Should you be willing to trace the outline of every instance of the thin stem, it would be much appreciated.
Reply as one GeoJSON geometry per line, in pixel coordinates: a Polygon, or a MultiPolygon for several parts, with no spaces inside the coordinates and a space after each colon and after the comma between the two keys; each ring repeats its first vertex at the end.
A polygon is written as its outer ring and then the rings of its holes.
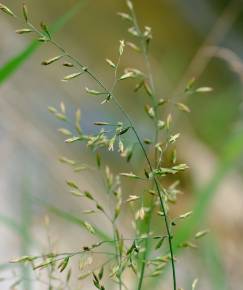
{"type": "MultiPolygon", "coordinates": [[[[157,100],[155,94],[155,86],[151,67],[148,55],[148,51],[146,43],[146,40],[142,32],[138,23],[137,18],[135,11],[132,6],[131,10],[133,23],[137,31],[141,46],[145,64],[146,65],[147,75],[148,81],[150,85],[152,94],[151,95],[151,96],[153,107],[155,114],[154,122],[155,128],[155,142],[154,142],[156,145],[158,138],[158,121],[159,117],[158,116],[158,105],[157,100]]],[[[155,151],[155,157],[157,153],[155,151]]],[[[156,161],[157,157],[155,160],[156,161]]]]}
{"type": "MultiPolygon", "coordinates": [[[[120,269],[121,261],[121,254],[119,248],[119,241],[117,232],[115,224],[115,222],[113,222],[113,229],[114,235],[115,247],[115,251],[117,262],[119,266],[120,269]]],[[[122,290],[122,280],[121,273],[119,270],[118,282],[119,286],[119,290],[122,290]]]]}
{"type": "MultiPolygon", "coordinates": [[[[112,92],[108,89],[106,87],[93,73],[76,58],[71,55],[61,46],[50,38],[49,37],[48,42],[52,44],[57,48],[68,58],[72,61],[85,72],[109,95],[114,102],[117,107],[121,112],[127,120],[138,141],[143,152],[148,165],[151,172],[153,172],[153,168],[146,151],[141,139],[136,130],[132,120],[128,113],[123,108],[118,100],[112,92]]],[[[176,279],[174,259],[174,255],[172,243],[172,237],[169,226],[169,222],[165,208],[164,202],[162,196],[163,191],[160,188],[157,178],[153,174],[153,178],[159,199],[160,203],[160,207],[164,214],[164,219],[166,227],[166,231],[168,236],[170,254],[171,256],[171,260],[173,279],[173,289],[176,290],[176,279]]],[[[32,24],[28,22],[27,25],[42,37],[47,37],[45,34],[37,30],[32,24]]],[[[141,285],[138,289],[139,290],[141,289],[141,285]]]]}
{"type": "Polygon", "coordinates": [[[68,252],[56,253],[56,254],[51,252],[43,255],[37,256],[33,256],[33,261],[35,260],[49,258],[58,258],[54,260],[51,262],[56,261],[62,260],[66,257],[67,257],[71,258],[77,255],[80,255],[85,253],[98,254],[112,255],[116,256],[116,254],[110,252],[98,251],[94,251],[93,249],[97,248],[105,244],[115,243],[121,241],[119,240],[126,241],[137,241],[152,240],[166,238],[167,236],[165,235],[163,236],[151,236],[136,238],[120,238],[118,239],[116,238],[112,240],[105,240],[101,241],[94,245],[88,250],[89,249],[84,249],[77,251],[72,252],[68,252]]]}
{"type": "MultiPolygon", "coordinates": [[[[154,110],[155,114],[155,144],[157,144],[159,135],[158,128],[158,109],[157,100],[155,96],[155,86],[152,72],[147,50],[146,41],[142,33],[138,23],[136,14],[134,9],[132,5],[131,11],[133,22],[139,36],[140,41],[142,50],[147,71],[148,79],[152,92],[151,96],[154,110]]],[[[166,227],[167,235],[168,233],[169,246],[171,257],[172,272],[173,280],[173,284],[174,290],[176,290],[176,274],[174,262],[174,256],[172,242],[172,237],[169,225],[168,217],[165,210],[165,205],[161,193],[159,184],[156,178],[154,177],[155,186],[158,193],[161,208],[164,214],[164,218],[166,227]]],[[[142,289],[142,285],[145,273],[146,259],[148,245],[148,240],[146,240],[144,255],[142,260],[142,264],[141,269],[138,285],[138,290],[142,289]]],[[[152,210],[149,214],[147,233],[150,231],[152,217],[152,210]]],[[[150,162],[144,149],[144,153],[150,168],[152,172],[152,167],[150,162]]],[[[157,150],[155,150],[155,165],[157,161],[157,150]]],[[[139,136],[134,132],[137,137],[139,142],[139,136]]],[[[143,148],[143,144],[140,143],[141,147],[143,148]]]]}
{"type": "Polygon", "coordinates": [[[114,74],[114,78],[112,86],[110,91],[113,93],[114,90],[118,80],[117,76],[118,72],[119,65],[121,60],[121,54],[119,54],[117,62],[115,68],[114,74]]]}
{"type": "MultiPolygon", "coordinates": [[[[147,73],[150,85],[152,92],[152,97],[151,95],[154,110],[155,114],[154,124],[155,126],[155,136],[154,143],[155,145],[158,141],[158,112],[157,101],[155,97],[155,88],[152,71],[151,70],[151,66],[148,57],[145,40],[140,29],[134,9],[133,10],[133,6],[131,11],[132,15],[132,19],[135,27],[138,33],[142,50],[143,55],[147,71],[147,73]]],[[[145,273],[145,270],[149,244],[149,240],[145,240],[145,250],[142,257],[142,262],[140,274],[138,284],[138,288],[136,289],[141,289],[142,287],[143,282],[145,273]]],[[[154,207],[153,198],[152,200],[150,210],[148,214],[147,226],[147,230],[146,233],[150,232],[152,216],[152,210],[154,207]]],[[[157,150],[155,150],[155,158],[154,162],[156,167],[157,157],[157,150]]]]}

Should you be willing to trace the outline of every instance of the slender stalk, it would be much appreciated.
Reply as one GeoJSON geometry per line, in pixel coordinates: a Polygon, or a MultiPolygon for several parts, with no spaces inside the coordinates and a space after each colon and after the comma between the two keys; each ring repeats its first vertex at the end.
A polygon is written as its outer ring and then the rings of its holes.
{"type": "MultiPolygon", "coordinates": [[[[136,29],[140,42],[140,44],[142,51],[147,72],[147,75],[148,81],[150,85],[152,93],[151,96],[152,104],[155,114],[154,122],[155,128],[155,134],[154,143],[156,144],[158,140],[158,105],[157,100],[155,94],[155,86],[152,72],[150,62],[148,56],[148,49],[146,43],[146,41],[138,23],[136,14],[134,9],[132,5],[131,13],[134,26],[136,29]]],[[[155,157],[157,157],[157,149],[155,152],[155,157]]],[[[155,163],[157,159],[158,158],[155,158],[155,163]]]]}
{"type": "MultiPolygon", "coordinates": [[[[157,100],[155,94],[155,86],[152,72],[150,62],[148,56],[146,41],[140,29],[135,11],[132,4],[131,11],[134,26],[139,36],[141,46],[145,64],[147,72],[148,79],[152,92],[151,97],[155,114],[155,139],[154,144],[157,144],[159,135],[158,128],[158,107],[157,100]]],[[[159,194],[159,198],[161,207],[164,214],[164,218],[166,227],[167,235],[168,233],[169,246],[171,257],[173,284],[174,290],[176,290],[176,272],[175,270],[174,259],[172,241],[172,236],[170,232],[169,224],[169,220],[165,210],[165,206],[162,197],[160,193],[160,189],[158,181],[154,178],[156,189],[159,194]]],[[[142,286],[144,278],[147,254],[147,250],[150,242],[146,239],[144,255],[143,256],[141,270],[138,285],[138,290],[142,289],[142,286]]],[[[147,234],[150,230],[152,217],[152,212],[153,204],[150,212],[148,221],[147,234]]],[[[155,150],[155,167],[157,162],[157,150],[155,150]]],[[[150,169],[152,167],[149,165],[150,169]]]]}
{"type": "MultiPolygon", "coordinates": [[[[145,64],[146,65],[147,75],[148,80],[151,88],[152,94],[151,96],[153,107],[155,114],[154,122],[155,130],[154,144],[157,144],[158,140],[159,133],[158,130],[158,111],[157,100],[155,96],[155,87],[154,83],[153,76],[151,69],[150,60],[149,62],[148,55],[145,40],[140,29],[134,9],[133,10],[133,6],[131,11],[132,15],[133,23],[138,33],[140,41],[140,46],[141,46],[145,64]]],[[[137,288],[138,290],[142,288],[145,272],[146,262],[148,253],[149,241],[150,240],[146,240],[145,243],[145,250],[142,257],[142,262],[139,279],[137,288]]],[[[146,233],[148,234],[149,233],[151,228],[152,214],[154,207],[154,198],[152,198],[149,214],[148,212],[147,227],[146,233]]],[[[154,163],[156,167],[157,159],[157,150],[155,150],[154,159],[154,163]]]]}
{"type": "MultiPolygon", "coordinates": [[[[119,248],[119,241],[116,229],[115,223],[113,222],[114,239],[115,243],[115,251],[117,262],[120,268],[121,262],[121,254],[119,248]]],[[[122,276],[120,271],[118,278],[118,280],[119,290],[122,290],[122,276]]]]}
{"type": "MultiPolygon", "coordinates": [[[[103,83],[103,82],[96,77],[95,74],[90,71],[87,66],[83,65],[78,59],[70,54],[60,45],[56,42],[50,38],[46,40],[53,45],[63,53],[65,57],[72,61],[83,71],[87,73],[90,77],[92,79],[109,95],[117,107],[121,112],[124,116],[138,141],[146,160],[148,165],[151,172],[153,172],[153,167],[151,162],[148,156],[144,146],[131,118],[122,106],[119,101],[116,97],[103,83]]],[[[159,183],[157,179],[153,174],[153,179],[157,193],[159,198],[160,204],[161,209],[164,214],[164,218],[168,239],[171,258],[172,271],[173,281],[173,289],[176,290],[176,275],[175,270],[174,255],[172,243],[172,236],[170,230],[169,224],[169,220],[165,208],[165,206],[162,195],[164,192],[160,188],[159,183]]],[[[27,25],[40,36],[47,38],[47,35],[36,29],[31,23],[27,22],[27,25]]],[[[141,279],[140,285],[138,289],[141,289],[143,279],[141,279]]],[[[142,277],[143,278],[144,274],[142,277]]]]}

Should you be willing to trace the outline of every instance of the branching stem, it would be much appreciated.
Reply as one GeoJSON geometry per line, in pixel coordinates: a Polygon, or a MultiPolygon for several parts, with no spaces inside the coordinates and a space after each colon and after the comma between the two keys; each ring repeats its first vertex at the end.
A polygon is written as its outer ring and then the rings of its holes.
{"type": "MultiPolygon", "coordinates": [[[[131,10],[132,18],[134,26],[139,36],[141,49],[143,54],[144,60],[146,67],[148,80],[151,88],[151,92],[152,92],[151,96],[153,107],[155,114],[154,123],[155,121],[155,139],[154,144],[157,144],[159,136],[158,127],[158,122],[159,118],[158,113],[158,105],[155,93],[155,86],[152,72],[150,62],[148,56],[148,48],[146,44],[146,40],[140,28],[138,23],[136,14],[132,4],[131,10]]],[[[174,262],[174,256],[172,242],[172,237],[169,225],[169,219],[167,214],[165,210],[165,205],[162,197],[160,188],[159,183],[154,176],[154,181],[156,189],[158,193],[161,208],[164,214],[164,218],[166,227],[166,231],[168,235],[172,269],[173,283],[173,289],[176,290],[176,274],[174,262]]],[[[147,250],[149,245],[148,240],[146,240],[145,246],[144,257],[143,255],[141,270],[137,289],[140,290],[142,289],[142,287],[145,271],[147,250]]],[[[143,150],[149,166],[152,172],[152,167],[142,144],[139,142],[143,150]]],[[[152,210],[149,214],[147,233],[151,230],[150,229],[152,210]]],[[[155,167],[157,162],[157,150],[155,150],[155,167]]],[[[134,132],[140,142],[135,129],[134,132]]],[[[152,207],[153,209],[153,204],[152,207]]]]}
{"type": "MultiPolygon", "coordinates": [[[[104,85],[102,81],[97,78],[88,68],[88,67],[84,65],[75,57],[70,54],[60,45],[56,42],[50,38],[47,38],[47,35],[34,27],[31,23],[27,22],[27,25],[41,37],[45,37],[47,41],[53,45],[63,53],[68,59],[72,61],[83,71],[87,73],[90,77],[92,79],[102,88],[107,95],[109,95],[117,107],[122,113],[129,124],[136,137],[144,155],[148,165],[151,172],[153,172],[153,167],[140,137],[137,131],[131,118],[122,106],[119,101],[113,93],[104,85]]],[[[174,256],[172,242],[172,237],[169,225],[169,221],[165,207],[162,195],[164,193],[160,188],[160,186],[156,176],[153,175],[153,179],[157,193],[159,198],[160,204],[161,209],[164,214],[164,218],[166,230],[168,236],[169,248],[170,252],[172,269],[173,281],[173,289],[176,290],[176,276],[175,269],[174,256]]],[[[138,290],[141,290],[142,284],[144,273],[139,282],[138,290]]]]}

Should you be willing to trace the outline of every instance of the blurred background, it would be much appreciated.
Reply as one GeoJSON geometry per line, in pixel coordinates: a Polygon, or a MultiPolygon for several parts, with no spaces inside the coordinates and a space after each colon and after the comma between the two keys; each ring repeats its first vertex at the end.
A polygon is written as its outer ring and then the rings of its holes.
{"type": "MultiPolygon", "coordinates": [[[[196,230],[210,228],[210,234],[202,240],[198,249],[186,249],[179,253],[177,265],[179,286],[189,290],[194,278],[199,277],[198,289],[218,290],[241,289],[243,273],[243,218],[242,174],[243,164],[243,106],[242,102],[243,62],[243,5],[242,1],[204,0],[133,0],[140,24],[152,27],[153,39],[150,52],[150,59],[155,80],[157,94],[159,98],[173,97],[186,103],[192,109],[190,114],[178,114],[174,127],[182,134],[178,146],[178,159],[191,167],[182,177],[181,187],[184,193],[180,198],[172,213],[176,215],[192,209],[198,213],[193,223],[179,231],[191,235],[196,230]],[[195,94],[185,99],[183,91],[187,83],[192,77],[196,77],[196,85],[213,87],[213,91],[206,94],[195,94]]],[[[16,36],[14,31],[20,27],[14,19],[0,14],[0,156],[1,160],[0,177],[1,200],[0,207],[0,264],[1,276],[10,278],[1,282],[1,289],[7,289],[17,279],[16,268],[5,264],[14,257],[30,253],[40,253],[48,250],[48,236],[58,251],[78,249],[87,239],[78,222],[86,205],[67,194],[66,179],[76,180],[83,188],[91,190],[102,200],[103,196],[101,181],[90,172],[73,173],[68,166],[59,163],[58,158],[63,155],[84,163],[96,163],[93,156],[85,147],[64,144],[62,135],[56,130],[62,126],[47,110],[48,106],[58,107],[61,101],[65,103],[68,115],[72,118],[77,108],[81,110],[81,123],[86,132],[94,132],[93,122],[103,120],[109,121],[123,119],[111,105],[101,106],[95,97],[88,97],[84,87],[96,87],[86,76],[68,83],[59,82],[69,71],[55,64],[46,68],[40,65],[42,60],[56,55],[57,51],[51,46],[32,43],[31,37],[16,36]],[[50,221],[48,230],[43,218],[48,214],[50,221]]],[[[106,58],[115,59],[120,39],[131,39],[127,32],[128,25],[117,16],[117,12],[126,12],[127,8],[123,0],[93,1],[89,0],[37,1],[26,0],[33,21],[36,25],[42,20],[55,26],[55,39],[77,57],[108,84],[112,83],[112,72],[105,62],[106,58]]],[[[121,103],[136,121],[138,132],[144,136],[151,137],[151,122],[145,118],[143,108],[147,97],[132,91],[133,81],[126,81],[117,89],[121,103]]],[[[121,67],[136,67],[143,69],[143,59],[127,47],[121,67]]],[[[116,153],[105,155],[105,161],[115,170],[130,167],[121,161],[116,153]]],[[[171,289],[169,275],[157,278],[155,289],[171,289]]],[[[44,289],[27,278],[22,285],[17,285],[15,289],[44,289]]],[[[21,13],[21,2],[14,0],[2,1],[14,11],[21,13]]],[[[134,167],[139,168],[143,159],[140,151],[131,159],[134,167]]],[[[74,284],[73,289],[93,289],[91,284],[83,283],[79,285],[74,284]]],[[[130,231],[129,221],[124,217],[121,225],[125,233],[130,231]]],[[[22,275],[29,276],[27,269],[22,269],[22,275]]],[[[136,185],[130,185],[129,190],[136,191],[136,185]]],[[[98,218],[93,217],[93,222],[98,225],[98,218]]]]}

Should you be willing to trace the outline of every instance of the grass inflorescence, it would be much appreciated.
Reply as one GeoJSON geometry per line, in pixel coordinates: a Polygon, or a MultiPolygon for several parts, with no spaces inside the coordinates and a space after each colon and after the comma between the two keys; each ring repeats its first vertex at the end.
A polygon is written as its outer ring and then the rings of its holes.
{"type": "MultiPolygon", "coordinates": [[[[18,16],[5,5],[0,4],[0,9],[6,14],[19,20],[24,25],[15,32],[20,35],[33,35],[34,39],[53,46],[58,50],[58,54],[47,58],[40,63],[44,66],[49,66],[55,63],[61,63],[63,70],[68,70],[61,81],[68,82],[86,75],[96,83],[96,88],[85,87],[86,93],[95,97],[104,106],[108,103],[113,104],[122,114],[124,120],[117,120],[114,124],[105,120],[94,120],[93,125],[100,130],[92,134],[85,133],[82,126],[80,109],[77,109],[73,121],[67,113],[66,106],[62,101],[58,107],[48,107],[50,113],[62,123],[62,127],[58,129],[67,144],[84,142],[95,156],[96,166],[84,164],[63,156],[59,159],[76,172],[87,170],[96,170],[101,176],[110,201],[108,205],[100,202],[98,196],[80,187],[75,180],[66,180],[70,193],[77,198],[87,199],[92,205],[92,209],[85,209],[83,214],[87,216],[94,213],[102,215],[110,225],[112,230],[112,236],[106,239],[102,239],[91,245],[87,245],[78,251],[59,253],[50,252],[39,256],[24,256],[13,260],[14,263],[29,263],[34,270],[48,269],[49,289],[58,289],[52,277],[62,272],[67,271],[65,282],[60,281],[62,289],[68,289],[71,276],[71,269],[70,262],[73,257],[80,256],[80,275],[76,279],[84,279],[90,277],[94,286],[98,289],[108,289],[110,280],[116,284],[119,290],[128,289],[126,278],[128,271],[133,271],[137,290],[143,289],[145,277],[155,278],[160,276],[167,265],[171,264],[172,280],[172,289],[177,290],[176,261],[174,250],[177,247],[197,248],[196,241],[208,233],[208,229],[196,233],[194,241],[186,241],[177,245],[173,245],[173,239],[176,234],[175,227],[178,221],[190,218],[193,212],[187,212],[175,217],[170,217],[170,207],[175,203],[180,192],[178,174],[188,168],[187,164],[177,162],[176,143],[180,136],[173,126],[173,111],[163,115],[163,109],[168,103],[175,110],[190,114],[190,108],[184,103],[158,97],[149,57],[149,52],[152,39],[152,29],[146,25],[143,29],[139,24],[132,1],[126,0],[127,11],[117,13],[128,25],[128,31],[132,36],[134,41],[119,40],[116,60],[106,59],[106,63],[113,71],[113,82],[109,87],[90,70],[88,66],[75,57],[60,44],[55,41],[46,23],[41,22],[39,27],[34,26],[30,20],[27,6],[23,3],[22,16],[18,16]],[[147,96],[148,103],[144,105],[146,116],[152,121],[153,137],[150,141],[138,133],[136,123],[121,104],[115,92],[118,83],[126,81],[131,78],[135,83],[134,91],[147,96]],[[144,174],[136,173],[134,168],[127,172],[113,173],[108,165],[103,162],[101,156],[104,151],[116,151],[129,163],[133,155],[135,146],[124,141],[126,134],[133,134],[144,157],[145,162],[143,170],[144,174]],[[121,69],[122,58],[127,46],[139,54],[144,62],[144,71],[132,67],[121,69]],[[132,213],[133,237],[126,238],[119,227],[119,220],[124,209],[130,208],[132,213]],[[122,187],[122,179],[129,179],[134,182],[142,182],[145,189],[139,194],[124,195],[122,187]],[[94,264],[92,269],[92,256],[101,255],[105,257],[104,262],[94,264]],[[154,235],[153,221],[160,219],[159,233],[154,235]],[[168,185],[167,177],[174,181],[168,185]]],[[[195,81],[190,79],[182,94],[203,93],[210,91],[209,87],[195,88],[195,81]]],[[[80,221],[81,225],[89,234],[99,238],[99,230],[87,219],[80,221]]],[[[192,283],[192,289],[196,288],[197,280],[192,283]]]]}

